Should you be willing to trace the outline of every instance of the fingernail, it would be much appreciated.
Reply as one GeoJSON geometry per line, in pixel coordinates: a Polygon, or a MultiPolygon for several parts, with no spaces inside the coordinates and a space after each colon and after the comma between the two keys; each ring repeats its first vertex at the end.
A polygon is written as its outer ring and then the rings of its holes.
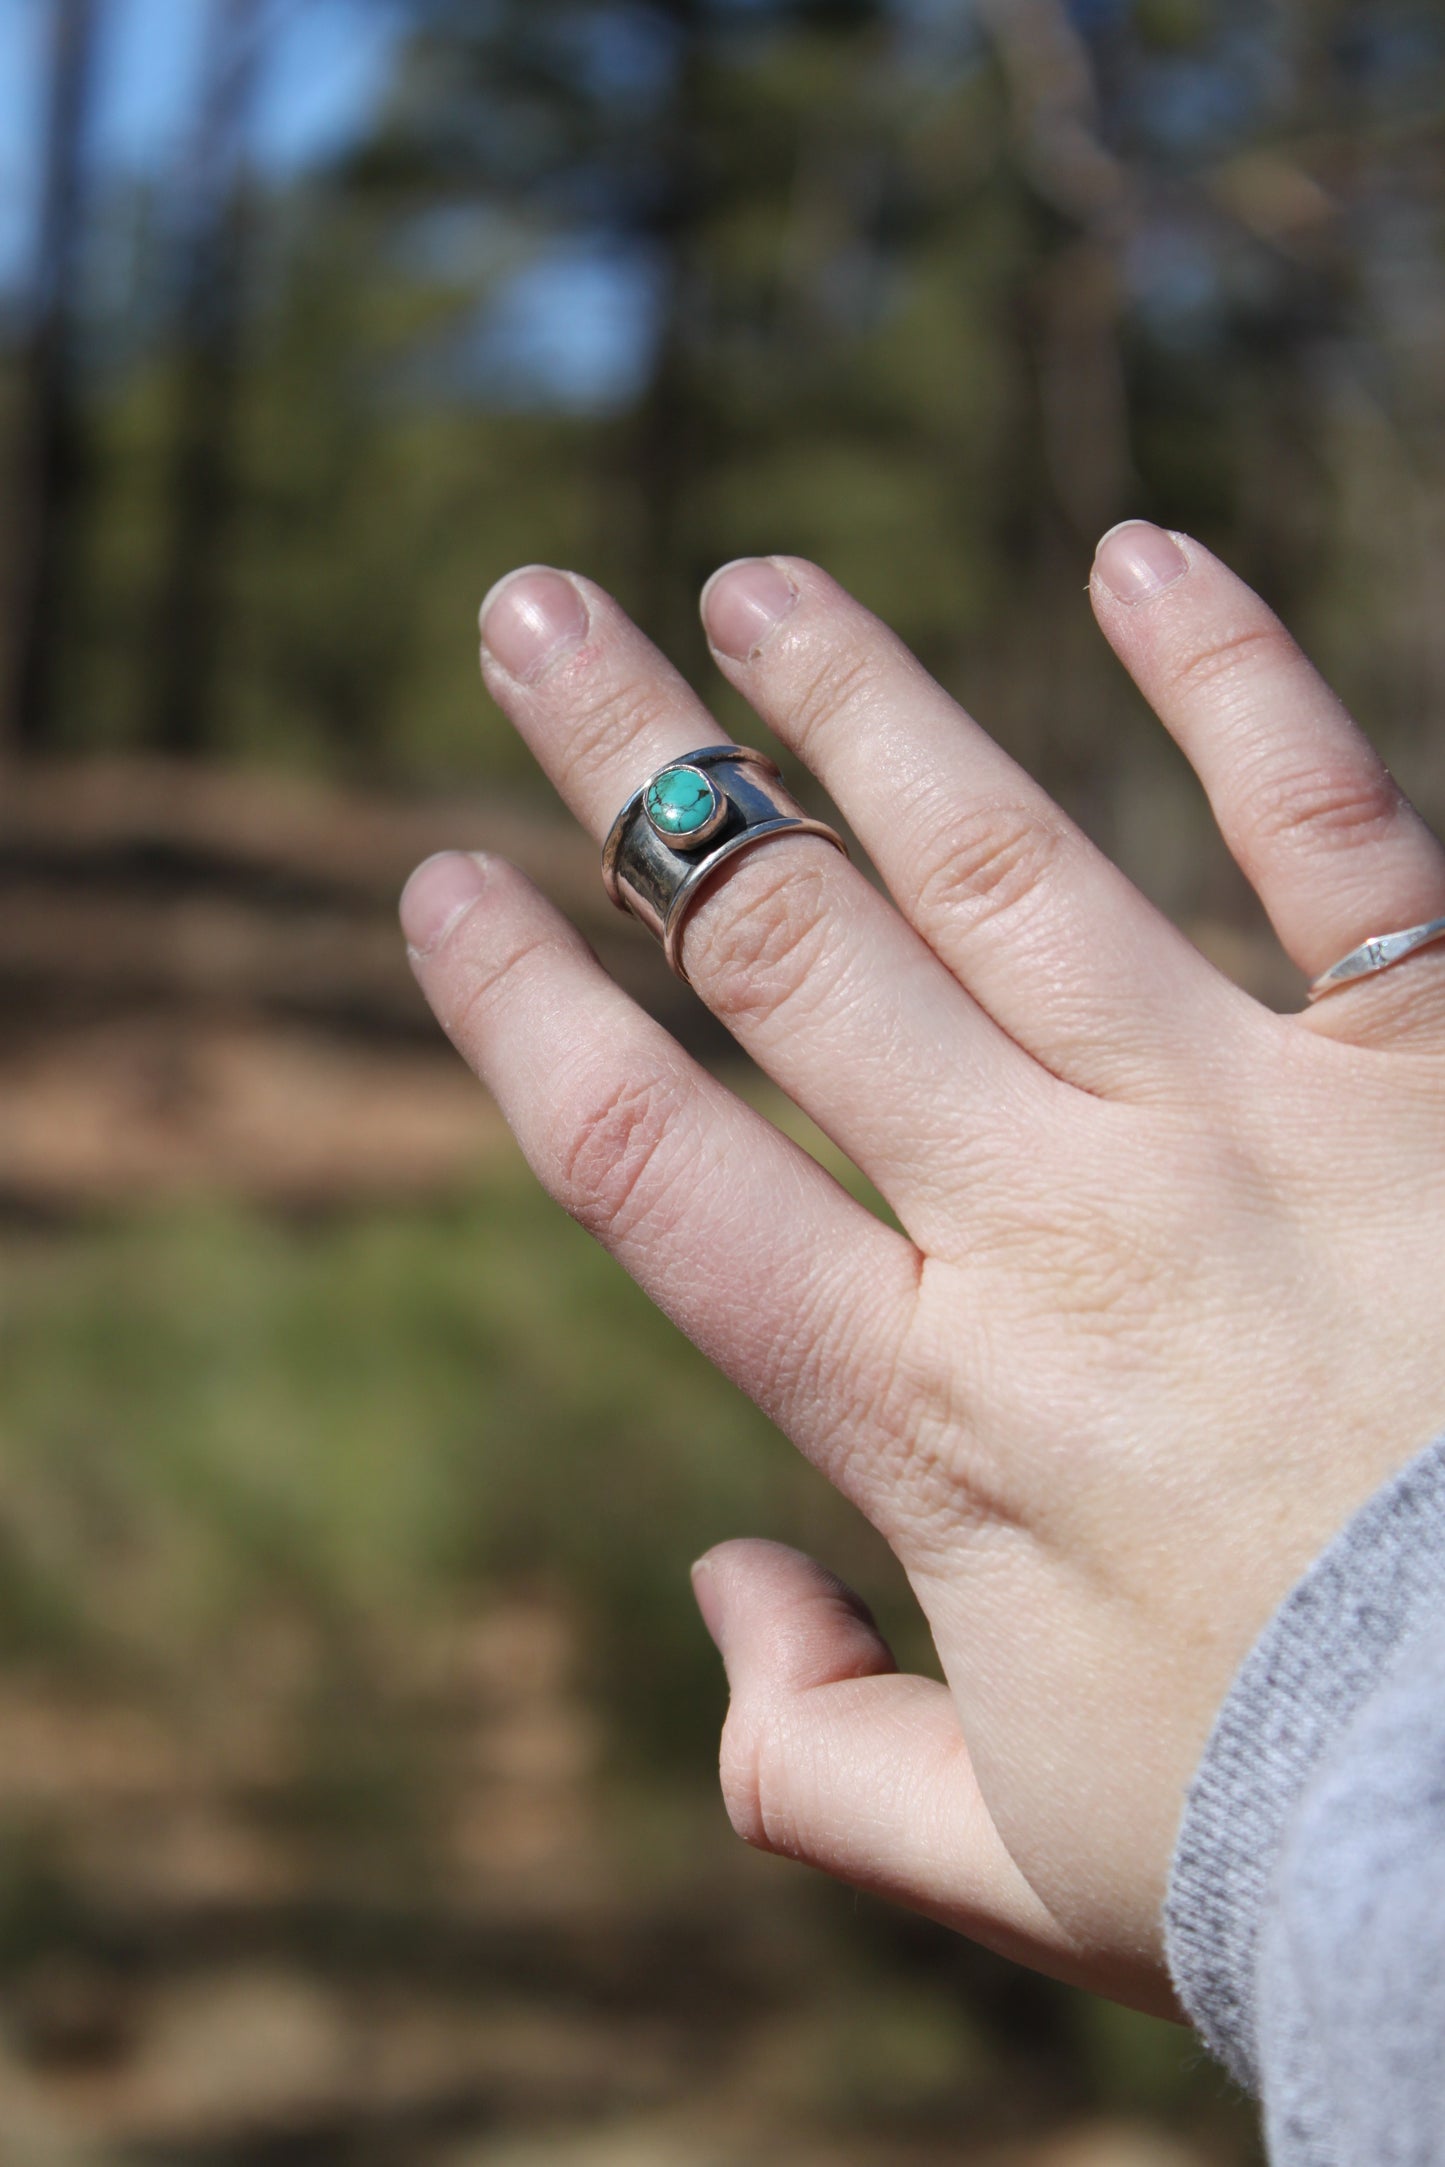
{"type": "Polygon", "coordinates": [[[704,1624],[715,1645],[721,1650],[722,1646],[720,1624],[721,1614],[717,1588],[710,1561],[705,1555],[691,1566],[691,1578],[695,1599],[704,1624]]]}
{"type": "Polygon", "coordinates": [[[486,884],[485,862],[473,855],[458,852],[444,852],[426,859],[411,875],[400,898],[399,913],[408,948],[415,955],[424,956],[436,948],[454,923],[476,899],[486,884]]]}
{"type": "Polygon", "coordinates": [[[704,624],[714,650],[733,659],[744,660],[755,654],[774,627],[792,610],[798,599],[798,590],[776,566],[764,559],[744,559],[726,565],[713,575],[703,590],[700,605],[704,624]]]}
{"type": "Polygon", "coordinates": [[[584,639],[589,627],[588,611],[578,590],[559,572],[535,566],[509,575],[489,591],[480,609],[481,637],[490,655],[509,675],[525,683],[536,678],[553,662],[584,639]]]}
{"type": "Polygon", "coordinates": [[[1130,519],[1110,529],[1097,545],[1094,567],[1097,576],[1119,602],[1131,604],[1150,599],[1180,579],[1189,568],[1184,554],[1170,533],[1148,522],[1130,519]]]}

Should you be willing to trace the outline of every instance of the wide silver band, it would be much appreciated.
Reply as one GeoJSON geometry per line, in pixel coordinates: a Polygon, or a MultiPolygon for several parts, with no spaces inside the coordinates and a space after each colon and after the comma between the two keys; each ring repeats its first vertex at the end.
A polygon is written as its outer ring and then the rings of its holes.
{"type": "Polygon", "coordinates": [[[661,940],[668,963],[686,981],[680,947],[687,914],[710,878],[738,853],[772,836],[797,833],[818,835],[846,854],[846,846],[829,826],[807,814],[784,786],[778,766],[766,755],[736,744],[705,747],[659,769],[633,792],[616,817],[603,848],[602,875],[609,896],[619,908],[632,912],[661,940]],[[645,805],[653,786],[676,770],[700,770],[716,792],[712,811],[695,837],[662,835],[645,805]]]}
{"type": "Polygon", "coordinates": [[[1385,969],[1426,947],[1445,939],[1445,916],[1403,930],[1369,937],[1313,982],[1307,990],[1307,999],[1313,1002],[1357,980],[1385,969]]]}

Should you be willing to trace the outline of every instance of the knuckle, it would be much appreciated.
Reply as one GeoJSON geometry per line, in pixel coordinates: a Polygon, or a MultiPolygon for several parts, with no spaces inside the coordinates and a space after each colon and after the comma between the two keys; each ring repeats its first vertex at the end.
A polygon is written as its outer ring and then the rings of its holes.
{"type": "Polygon", "coordinates": [[[765,1705],[734,1699],[723,1729],[719,1768],[721,1790],[729,1820],[737,1836],[754,1848],[785,1856],[801,1856],[794,1818],[788,1806],[787,1748],[786,1729],[777,1711],[765,1705]]]}
{"type": "Polygon", "coordinates": [[[804,758],[829,724],[843,713],[853,717],[868,710],[882,695],[888,662],[877,641],[869,643],[854,641],[836,647],[826,646],[817,658],[800,661],[788,696],[788,736],[804,758]]]}
{"type": "Polygon", "coordinates": [[[1067,840],[1060,825],[1017,805],[997,804],[977,807],[948,819],[934,839],[921,850],[916,895],[918,910],[931,922],[966,920],[978,925],[1018,909],[1045,886],[1056,858],[1067,840]]]}
{"type": "Polygon", "coordinates": [[[1401,795],[1389,773],[1372,760],[1350,760],[1303,769],[1288,769],[1259,779],[1251,792],[1250,818],[1256,843],[1267,845],[1300,841],[1312,846],[1345,847],[1377,840],[1391,825],[1400,809],[1401,795]]]}
{"type": "Polygon", "coordinates": [[[829,925],[829,895],[836,869],[822,862],[824,844],[802,846],[755,850],[697,915],[684,938],[692,944],[687,960],[689,973],[707,993],[709,1001],[732,1018],[763,1025],[794,1000],[812,973],[829,925]]]}
{"type": "Polygon", "coordinates": [[[610,1077],[578,1087],[563,1128],[565,1139],[558,1161],[555,1192],[567,1211],[591,1232],[614,1238],[636,1226],[658,1204],[668,1185],[658,1160],[675,1121],[675,1095],[662,1077],[610,1077]]]}
{"type": "Polygon", "coordinates": [[[463,1053],[478,1034],[486,1011],[495,1005],[534,958],[559,944],[554,933],[534,931],[510,944],[497,955],[481,961],[475,954],[448,954],[444,944],[438,959],[458,980],[458,998],[449,1001],[438,1016],[448,1037],[463,1053]]]}
{"type": "Polygon", "coordinates": [[[1210,640],[1193,647],[1175,661],[1171,674],[1174,690],[1196,692],[1258,672],[1293,659],[1298,651],[1292,638],[1273,617],[1247,621],[1210,640]]]}
{"type": "Polygon", "coordinates": [[[619,757],[651,740],[661,742],[678,717],[679,705],[675,687],[646,680],[627,679],[607,687],[588,687],[586,699],[577,704],[567,745],[568,765],[578,774],[589,776],[610,771],[619,757]]]}

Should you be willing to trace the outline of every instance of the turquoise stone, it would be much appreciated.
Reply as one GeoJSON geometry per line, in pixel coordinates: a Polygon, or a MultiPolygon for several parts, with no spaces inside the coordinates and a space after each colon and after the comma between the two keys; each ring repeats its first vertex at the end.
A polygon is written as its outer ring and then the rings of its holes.
{"type": "Polygon", "coordinates": [[[647,816],[657,830],[666,837],[684,839],[702,829],[711,818],[717,804],[716,790],[707,776],[699,770],[683,765],[664,770],[650,782],[644,794],[644,806],[647,816]]]}

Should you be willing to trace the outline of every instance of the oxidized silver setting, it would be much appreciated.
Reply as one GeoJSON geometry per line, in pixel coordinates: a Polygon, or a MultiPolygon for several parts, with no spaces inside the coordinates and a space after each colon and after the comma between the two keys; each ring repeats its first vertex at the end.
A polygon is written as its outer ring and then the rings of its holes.
{"type": "Polygon", "coordinates": [[[688,912],[711,877],[734,856],[773,835],[817,834],[846,856],[846,846],[834,830],[805,812],[788,791],[776,763],[763,753],[733,744],[708,746],[660,766],[633,791],[615,818],[603,848],[602,877],[614,905],[637,916],[661,942],[669,965],[686,982],[688,977],[681,960],[681,942],[688,912]],[[676,768],[700,769],[714,788],[720,801],[704,830],[672,838],[662,835],[645,810],[644,799],[654,779],[676,768]]]}
{"type": "Polygon", "coordinates": [[[1351,983],[1390,967],[1422,949],[1445,939],[1445,916],[1403,930],[1369,937],[1313,982],[1307,990],[1307,1001],[1314,1002],[1351,983]]]}

